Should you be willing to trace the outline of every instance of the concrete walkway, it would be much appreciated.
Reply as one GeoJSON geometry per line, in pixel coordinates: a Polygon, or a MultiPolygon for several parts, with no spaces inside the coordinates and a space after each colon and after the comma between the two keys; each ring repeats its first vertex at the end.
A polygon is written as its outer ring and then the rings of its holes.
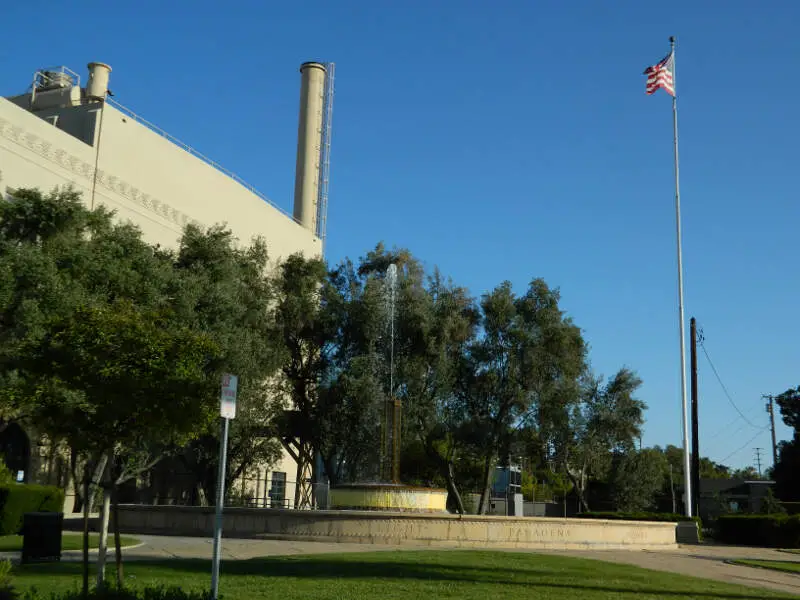
{"type": "MultiPolygon", "coordinates": [[[[728,560],[745,559],[789,561],[800,563],[800,556],[768,549],[707,545],[681,546],[677,550],[661,551],[578,550],[560,551],[538,550],[512,550],[508,551],[561,555],[627,564],[649,569],[670,572],[759,588],[765,588],[800,595],[800,576],[757,568],[727,564],[728,560]]],[[[223,560],[243,560],[266,556],[414,550],[413,546],[393,546],[389,545],[241,539],[226,538],[223,542],[223,560]]],[[[123,550],[124,560],[138,560],[184,558],[210,559],[212,552],[212,539],[206,538],[135,535],[142,541],[141,545],[123,550]]],[[[81,560],[81,551],[68,551],[63,554],[62,560],[81,560]]]]}
{"type": "Polygon", "coordinates": [[[800,576],[766,569],[729,564],[725,561],[742,559],[759,560],[770,560],[800,563],[800,555],[786,553],[770,549],[707,545],[680,546],[678,550],[668,551],[575,551],[541,552],[627,564],[654,570],[671,572],[696,577],[715,580],[752,587],[758,587],[800,595],[800,576]]]}

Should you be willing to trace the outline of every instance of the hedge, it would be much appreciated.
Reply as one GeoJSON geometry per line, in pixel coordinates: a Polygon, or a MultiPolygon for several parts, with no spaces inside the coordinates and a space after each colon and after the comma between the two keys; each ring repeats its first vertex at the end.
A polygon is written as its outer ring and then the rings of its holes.
{"type": "Polygon", "coordinates": [[[591,511],[576,514],[577,518],[594,519],[617,520],[644,521],[671,522],[676,522],[695,521],[700,523],[699,517],[687,517],[683,515],[671,513],[637,512],[611,512],[591,511]]]}
{"type": "Polygon", "coordinates": [[[721,542],[733,544],[752,546],[787,548],[800,548],[800,515],[793,515],[776,514],[772,515],[723,515],[718,518],[716,524],[715,538],[721,542]]]}
{"type": "Polygon", "coordinates": [[[781,504],[786,511],[789,515],[800,514],[800,502],[781,502],[781,504]]]}
{"type": "Polygon", "coordinates": [[[64,494],[63,489],[53,486],[47,486],[20,484],[13,483],[0,485],[0,535],[19,534],[22,527],[24,514],[30,512],[63,512],[64,494]]]}

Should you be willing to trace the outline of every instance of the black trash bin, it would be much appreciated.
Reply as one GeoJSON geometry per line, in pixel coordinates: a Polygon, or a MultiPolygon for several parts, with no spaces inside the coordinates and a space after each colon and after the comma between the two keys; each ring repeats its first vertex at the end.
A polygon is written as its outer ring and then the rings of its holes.
{"type": "Polygon", "coordinates": [[[24,513],[22,532],[23,536],[22,563],[60,561],[62,536],[63,513],[47,512],[24,513]]]}

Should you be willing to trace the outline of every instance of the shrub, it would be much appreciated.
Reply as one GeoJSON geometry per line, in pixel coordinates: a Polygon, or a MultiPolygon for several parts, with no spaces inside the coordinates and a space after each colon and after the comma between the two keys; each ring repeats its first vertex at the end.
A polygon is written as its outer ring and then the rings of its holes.
{"type": "Polygon", "coordinates": [[[88,597],[84,597],[81,591],[76,590],[44,596],[34,591],[27,592],[24,600],[211,600],[211,595],[209,591],[197,592],[185,591],[178,587],[147,587],[142,590],[109,588],[102,590],[95,589],[90,592],[88,597]]]}
{"type": "Polygon", "coordinates": [[[800,514],[800,502],[781,502],[783,507],[789,515],[800,514]]]}
{"type": "Polygon", "coordinates": [[[724,515],[719,517],[716,524],[715,538],[719,541],[726,543],[753,546],[791,548],[800,548],[800,515],[773,514],[775,515],[724,515]]]}
{"type": "Polygon", "coordinates": [[[64,492],[59,487],[19,484],[0,485],[0,535],[19,534],[21,529],[24,514],[28,512],[63,512],[64,492]]]}
{"type": "Polygon", "coordinates": [[[669,522],[674,522],[695,521],[700,523],[699,517],[687,517],[683,515],[670,513],[636,512],[613,512],[591,511],[577,514],[577,518],[594,519],[617,520],[646,521],[669,522]]]}
{"type": "Polygon", "coordinates": [[[787,514],[787,511],[780,501],[775,497],[771,488],[768,488],[766,494],[762,500],[760,514],[787,514]]]}
{"type": "Polygon", "coordinates": [[[0,600],[14,600],[19,597],[12,585],[11,574],[11,564],[9,560],[0,561],[0,600]]]}
{"type": "Polygon", "coordinates": [[[0,485],[6,485],[14,482],[14,478],[2,455],[0,455],[0,485]]]}

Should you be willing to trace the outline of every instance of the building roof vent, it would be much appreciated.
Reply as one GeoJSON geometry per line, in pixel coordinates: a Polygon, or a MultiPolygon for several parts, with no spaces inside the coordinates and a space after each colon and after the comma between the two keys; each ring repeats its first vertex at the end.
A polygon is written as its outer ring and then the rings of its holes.
{"type": "Polygon", "coordinates": [[[68,72],[62,71],[46,70],[38,74],[39,76],[36,82],[37,89],[41,91],[56,89],[71,88],[73,85],[73,78],[68,72]]]}

